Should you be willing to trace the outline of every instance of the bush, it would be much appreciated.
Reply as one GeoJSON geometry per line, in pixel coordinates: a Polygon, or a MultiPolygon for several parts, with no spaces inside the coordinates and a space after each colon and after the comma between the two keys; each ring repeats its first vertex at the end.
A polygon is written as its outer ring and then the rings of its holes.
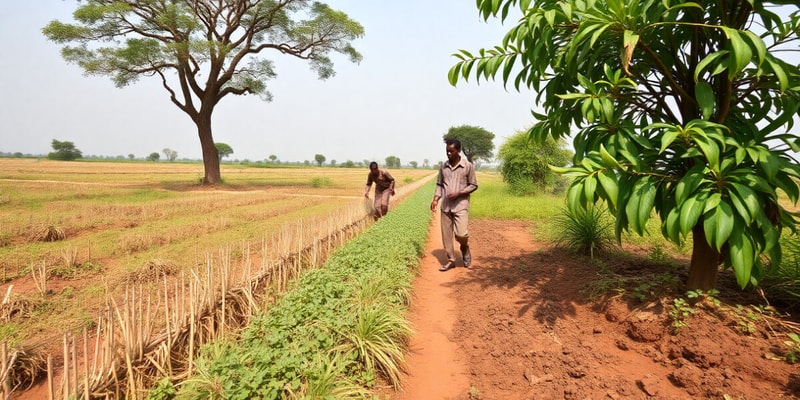
{"type": "Polygon", "coordinates": [[[545,143],[539,144],[532,142],[526,132],[518,132],[507,140],[500,148],[497,156],[501,161],[500,171],[504,180],[509,186],[511,193],[518,195],[533,194],[539,191],[545,191],[548,187],[554,189],[558,181],[558,176],[550,170],[549,165],[560,166],[567,165],[571,157],[571,152],[565,149],[565,142],[562,138],[558,142],[549,137],[545,143]]]}

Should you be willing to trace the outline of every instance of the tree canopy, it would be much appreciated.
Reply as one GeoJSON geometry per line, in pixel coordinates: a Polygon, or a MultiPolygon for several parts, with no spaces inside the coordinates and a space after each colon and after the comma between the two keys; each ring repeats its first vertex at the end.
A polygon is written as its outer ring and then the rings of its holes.
{"type": "Polygon", "coordinates": [[[54,152],[48,153],[48,159],[54,160],[67,161],[78,159],[82,157],[82,152],[78,149],[76,147],[73,142],[69,141],[60,141],[53,139],[51,143],[51,147],[53,148],[54,152]]]}
{"type": "Polygon", "coordinates": [[[401,161],[399,157],[395,156],[391,155],[393,156],[387,156],[385,160],[386,164],[385,164],[387,168],[400,168],[401,166],[401,161]]]}
{"type": "Polygon", "coordinates": [[[448,73],[451,84],[474,75],[478,80],[501,76],[504,84],[532,89],[543,112],[533,112],[538,121],[529,131],[536,140],[574,135],[574,167],[562,170],[576,177],[567,194],[569,207],[578,209],[602,200],[615,215],[617,235],[627,230],[642,234],[653,210],[660,217],[662,234],[678,244],[691,236],[693,249],[687,287],[706,290],[714,287],[719,264],[732,268],[741,287],[758,282],[762,253],[777,263],[781,256],[779,241],[782,226],[794,229],[797,218],[778,201],[782,193],[796,204],[799,194],[800,167],[793,156],[800,148],[797,136],[791,133],[800,105],[800,71],[796,61],[800,23],[797,2],[732,0],[723,2],[583,0],[478,0],[477,5],[482,18],[507,18],[512,7],[518,6],[522,16],[503,38],[501,45],[473,53],[462,49],[455,55],[460,59],[448,73]]]}
{"type": "Polygon", "coordinates": [[[456,139],[460,141],[462,146],[462,151],[470,162],[474,162],[483,159],[490,162],[493,156],[494,145],[493,140],[495,135],[481,127],[465,125],[455,127],[451,127],[443,137],[444,140],[451,139],[456,139]]]}
{"type": "Polygon", "coordinates": [[[234,151],[231,146],[225,143],[220,142],[216,142],[215,145],[219,158],[220,162],[221,162],[223,158],[229,156],[234,153],[234,151]]]}
{"type": "Polygon", "coordinates": [[[315,154],[315,162],[316,162],[318,166],[322,166],[322,164],[326,161],[326,157],[322,154],[315,154]]]}
{"type": "Polygon", "coordinates": [[[177,159],[178,155],[177,151],[168,148],[164,148],[162,151],[164,154],[166,159],[171,162],[177,159]]]}
{"type": "Polygon", "coordinates": [[[257,95],[266,100],[272,99],[265,83],[277,76],[273,63],[266,54],[287,55],[306,60],[322,80],[334,76],[333,63],[329,56],[332,52],[344,54],[354,62],[360,61],[361,56],[350,43],[364,34],[363,27],[344,13],[332,9],[324,3],[305,0],[202,1],[198,0],[158,1],[87,0],[81,2],[73,15],[75,23],[52,21],[43,28],[44,35],[53,42],[64,45],[61,52],[64,59],[81,67],[87,75],[109,76],[118,87],[123,87],[145,76],[159,78],[172,103],[189,116],[196,126],[202,150],[205,171],[204,182],[215,184],[221,181],[218,155],[212,135],[212,114],[218,103],[228,95],[257,95]]]}

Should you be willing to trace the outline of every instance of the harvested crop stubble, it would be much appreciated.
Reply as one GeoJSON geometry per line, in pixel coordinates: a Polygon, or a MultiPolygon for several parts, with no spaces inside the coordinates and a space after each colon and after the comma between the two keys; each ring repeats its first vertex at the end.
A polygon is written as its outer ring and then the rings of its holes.
{"type": "Polygon", "coordinates": [[[64,229],[60,227],[53,225],[50,224],[37,226],[31,228],[31,232],[29,236],[31,242],[49,242],[60,241],[66,239],[66,233],[64,229]]]}

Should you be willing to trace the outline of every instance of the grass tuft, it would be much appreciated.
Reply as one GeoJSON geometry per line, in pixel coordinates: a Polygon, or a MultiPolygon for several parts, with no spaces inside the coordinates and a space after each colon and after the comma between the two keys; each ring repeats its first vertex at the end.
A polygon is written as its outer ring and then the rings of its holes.
{"type": "Polygon", "coordinates": [[[556,245],[583,255],[587,255],[594,259],[595,253],[604,251],[615,245],[613,230],[614,222],[602,208],[591,206],[586,209],[571,211],[565,208],[559,215],[554,218],[555,239],[556,245]]]}

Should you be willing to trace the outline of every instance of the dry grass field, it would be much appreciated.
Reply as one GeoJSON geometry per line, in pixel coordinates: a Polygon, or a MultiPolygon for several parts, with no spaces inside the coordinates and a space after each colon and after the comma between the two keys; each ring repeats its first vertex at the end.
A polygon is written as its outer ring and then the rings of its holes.
{"type": "MultiPolygon", "coordinates": [[[[203,171],[201,163],[64,162],[26,159],[0,159],[0,296],[4,297],[0,325],[0,340],[12,348],[50,348],[60,345],[61,337],[66,333],[78,335],[83,328],[95,329],[98,318],[109,306],[109,299],[124,297],[125,288],[133,285],[157,287],[165,277],[175,277],[222,264],[234,264],[241,269],[258,270],[364,218],[367,212],[363,192],[368,169],[322,168],[258,168],[222,165],[223,186],[207,187],[199,185],[203,171]]],[[[436,172],[431,170],[403,169],[394,171],[398,192],[397,200],[436,172]]]]}

